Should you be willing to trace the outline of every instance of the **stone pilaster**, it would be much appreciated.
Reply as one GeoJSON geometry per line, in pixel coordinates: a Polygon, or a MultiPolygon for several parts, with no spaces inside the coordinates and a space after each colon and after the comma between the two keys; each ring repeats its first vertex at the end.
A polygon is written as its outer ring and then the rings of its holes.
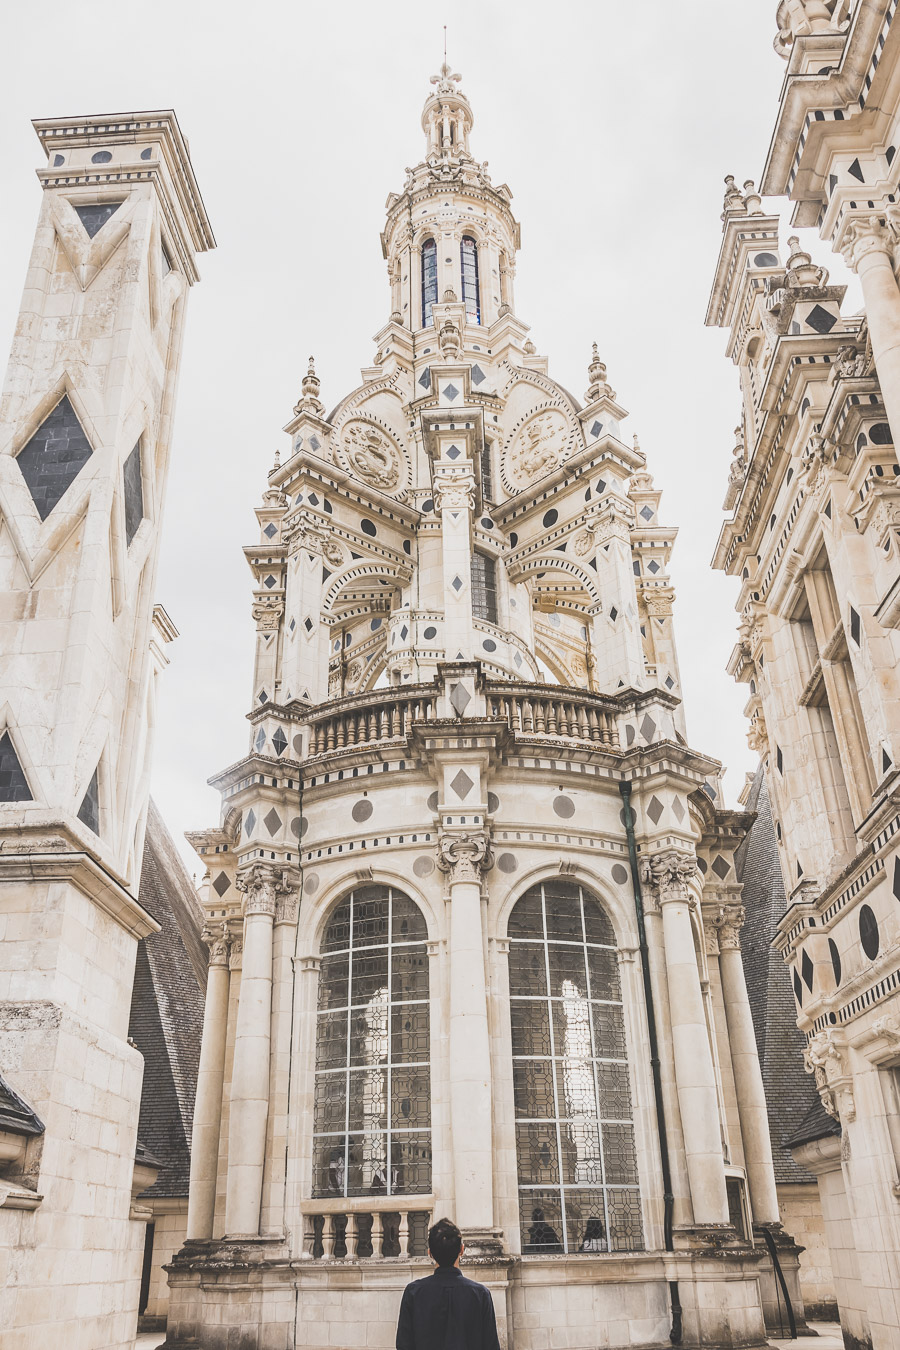
{"type": "Polygon", "coordinates": [[[204,930],[204,940],[209,948],[209,963],[202,1040],[192,1130],[190,1186],[186,1235],[188,1239],[209,1240],[213,1230],[225,1060],[227,1013],[229,992],[229,940],[226,932],[220,928],[204,930]]]}

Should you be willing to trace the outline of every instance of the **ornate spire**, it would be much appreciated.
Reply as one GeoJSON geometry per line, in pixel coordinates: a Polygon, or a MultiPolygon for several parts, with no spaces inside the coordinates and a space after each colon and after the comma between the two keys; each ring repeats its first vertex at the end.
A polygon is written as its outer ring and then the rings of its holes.
{"type": "Polygon", "coordinates": [[[470,159],[468,137],[474,121],[471,108],[460,87],[461,74],[453,72],[447,61],[446,53],[439,74],[431,76],[430,83],[434,88],[426,101],[422,115],[422,127],[426,135],[426,161],[431,162],[437,159],[446,161],[470,159]]]}
{"type": "Polygon", "coordinates": [[[308,369],[302,381],[302,392],[301,399],[294,408],[294,412],[298,415],[303,412],[311,413],[317,416],[322,416],[326,410],[319,398],[320,382],[315,369],[314,356],[309,356],[308,369]]]}
{"type": "Polygon", "coordinates": [[[588,370],[590,385],[585,395],[587,402],[592,403],[603,397],[615,398],[615,392],[607,381],[607,369],[605,364],[599,360],[598,343],[593,343],[592,348],[592,359],[589,365],[588,370]]]}

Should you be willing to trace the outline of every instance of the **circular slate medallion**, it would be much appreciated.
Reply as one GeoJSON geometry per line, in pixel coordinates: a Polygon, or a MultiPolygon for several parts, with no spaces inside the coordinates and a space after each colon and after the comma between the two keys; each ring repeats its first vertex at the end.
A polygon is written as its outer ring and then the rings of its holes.
{"type": "Polygon", "coordinates": [[[560,818],[567,819],[571,818],[575,812],[575,804],[569,797],[562,795],[553,800],[553,810],[560,818]]]}
{"type": "Polygon", "coordinates": [[[438,806],[438,792],[434,790],[428,797],[426,803],[428,810],[433,812],[437,810],[438,806]]]}
{"type": "Polygon", "coordinates": [[[497,865],[500,871],[506,873],[512,873],[516,871],[518,866],[517,860],[513,854],[509,853],[502,853],[497,860],[497,865]]]}
{"type": "Polygon", "coordinates": [[[487,798],[487,804],[488,812],[492,814],[496,813],[500,807],[500,801],[498,796],[494,792],[489,792],[487,798]]]}
{"type": "Polygon", "coordinates": [[[357,823],[362,823],[368,820],[373,814],[373,804],[367,799],[362,799],[354,804],[351,812],[353,820],[357,823]]]}
{"type": "Polygon", "coordinates": [[[628,879],[628,873],[626,868],[621,864],[616,863],[612,869],[612,877],[615,882],[620,885],[625,884],[628,879]]]}
{"type": "Polygon", "coordinates": [[[319,883],[319,877],[315,874],[308,874],[305,878],[303,888],[307,894],[312,894],[318,889],[319,883]]]}
{"type": "Polygon", "coordinates": [[[416,876],[422,878],[429,876],[434,871],[435,865],[433,859],[427,856],[421,856],[414,861],[413,866],[413,871],[416,876]]]}

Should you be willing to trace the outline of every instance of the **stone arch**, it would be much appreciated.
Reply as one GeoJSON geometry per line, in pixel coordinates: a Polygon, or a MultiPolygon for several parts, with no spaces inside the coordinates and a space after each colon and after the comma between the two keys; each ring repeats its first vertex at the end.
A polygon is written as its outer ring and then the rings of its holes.
{"type": "Polygon", "coordinates": [[[598,613],[601,606],[600,588],[597,579],[589,569],[558,553],[554,552],[547,554],[541,554],[515,563],[509,570],[510,580],[520,581],[538,572],[555,571],[564,573],[579,583],[591,602],[591,608],[597,607],[598,613]]]}
{"type": "Polygon", "coordinates": [[[357,583],[388,581],[399,587],[409,580],[410,570],[384,561],[369,560],[355,562],[340,571],[330,578],[322,600],[322,613],[333,613],[340,594],[350,585],[357,583]]]}

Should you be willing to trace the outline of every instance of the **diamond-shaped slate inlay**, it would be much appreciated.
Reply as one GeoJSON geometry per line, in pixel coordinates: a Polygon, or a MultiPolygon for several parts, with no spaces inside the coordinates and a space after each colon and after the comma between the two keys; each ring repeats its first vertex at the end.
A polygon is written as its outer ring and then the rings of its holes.
{"type": "Polygon", "coordinates": [[[400,632],[401,640],[406,640],[409,631],[407,625],[404,624],[401,628],[400,632]]]}
{"type": "Polygon", "coordinates": [[[287,747],[288,742],[283,729],[279,726],[276,730],[272,739],[273,745],[276,751],[277,755],[281,756],[287,747]]]}
{"type": "Polygon", "coordinates": [[[450,583],[453,589],[458,593],[461,589],[464,583],[459,576],[455,576],[450,583]]]}
{"type": "Polygon", "coordinates": [[[656,733],[657,727],[655,721],[649,714],[646,713],[639,726],[640,733],[647,742],[650,742],[656,733]]]}
{"type": "Polygon", "coordinates": [[[455,445],[451,445],[446,452],[447,458],[455,461],[462,454],[461,450],[455,445]]]}
{"type": "Polygon", "coordinates": [[[685,809],[680,799],[676,795],[672,802],[672,809],[679,823],[683,820],[685,813],[685,809]]]}
{"type": "Polygon", "coordinates": [[[224,872],[220,872],[213,882],[213,888],[221,899],[231,886],[231,881],[224,872]]]}
{"type": "Polygon", "coordinates": [[[277,811],[272,807],[263,819],[263,821],[270,835],[274,836],[282,826],[282,821],[277,811]]]}
{"type": "Polygon", "coordinates": [[[100,831],[99,814],[99,795],[98,770],[95,769],[77,814],[78,819],[90,829],[94,834],[99,836],[100,831]]]}
{"type": "Polygon", "coordinates": [[[451,782],[451,786],[453,790],[460,799],[463,801],[474,786],[474,782],[466,772],[461,768],[451,782]]]}
{"type": "Polygon", "coordinates": [[[252,807],[248,812],[245,821],[245,832],[248,838],[251,837],[256,825],[256,817],[252,807]]]}
{"type": "Polygon", "coordinates": [[[805,324],[818,333],[825,334],[830,332],[837,322],[837,316],[829,312],[820,305],[816,305],[806,316],[805,324]]]}
{"type": "Polygon", "coordinates": [[[274,537],[277,532],[277,527],[271,522],[269,522],[263,531],[264,535],[270,540],[274,537]]]}
{"type": "Polygon", "coordinates": [[[64,395],[17,456],[16,461],[31,494],[41,519],[46,519],[72,483],[93,452],[68,396],[64,395]]]}
{"type": "Polygon", "coordinates": [[[664,682],[666,687],[670,690],[674,688],[675,682],[673,678],[669,674],[666,678],[664,682]]]}
{"type": "Polygon", "coordinates": [[[645,520],[648,521],[652,519],[654,513],[651,507],[645,505],[640,512],[641,517],[645,520]]]}
{"type": "Polygon", "coordinates": [[[314,625],[312,619],[308,616],[304,621],[304,627],[308,633],[312,632],[314,625]]]}
{"type": "Polygon", "coordinates": [[[659,821],[664,813],[664,806],[654,794],[649,803],[647,809],[647,813],[654,825],[658,825],[659,821]]]}
{"type": "Polygon", "coordinates": [[[266,741],[266,734],[264,728],[260,726],[255,739],[256,750],[261,751],[266,741]]]}
{"type": "Polygon", "coordinates": [[[814,967],[808,952],[804,949],[801,959],[801,972],[802,978],[808,989],[812,991],[813,985],[814,967]]]}
{"type": "Polygon", "coordinates": [[[618,616],[618,611],[616,607],[612,606],[609,613],[610,618],[614,623],[618,616]]]}
{"type": "Polygon", "coordinates": [[[421,388],[426,388],[430,387],[431,383],[430,368],[426,367],[420,376],[417,382],[421,388]]]}
{"type": "Polygon", "coordinates": [[[277,584],[275,576],[269,575],[264,578],[264,585],[270,589],[274,587],[277,584]]]}
{"type": "Polygon", "coordinates": [[[450,702],[454,711],[458,716],[462,716],[471,699],[471,695],[464,685],[460,683],[457,683],[452,686],[450,694],[450,702]]]}
{"type": "Polygon", "coordinates": [[[24,772],[8,732],[4,732],[0,740],[0,801],[7,802],[28,801],[33,800],[24,772]]]}
{"type": "Polygon", "coordinates": [[[459,395],[459,390],[454,384],[450,383],[444,387],[443,393],[446,398],[451,401],[455,400],[459,395]]]}
{"type": "Polygon", "coordinates": [[[479,365],[475,364],[472,368],[471,373],[471,382],[477,386],[481,384],[486,377],[479,365]]]}
{"type": "Polygon", "coordinates": [[[121,203],[99,203],[80,205],[75,205],[74,209],[89,237],[93,238],[118,209],[121,203]]]}
{"type": "Polygon", "coordinates": [[[316,435],[312,434],[309,439],[309,447],[315,452],[321,447],[321,443],[316,435]]]}
{"type": "Polygon", "coordinates": [[[648,565],[648,569],[651,573],[655,574],[660,571],[660,565],[655,559],[651,559],[648,565]]]}
{"type": "Polygon", "coordinates": [[[731,870],[730,865],[726,859],[718,854],[712,863],[712,871],[723,881],[731,870]]]}
{"type": "Polygon", "coordinates": [[[141,451],[140,441],[138,441],[123,464],[123,486],[126,542],[129,547],[142,521],[144,514],[141,451]]]}
{"type": "Polygon", "coordinates": [[[602,429],[602,425],[599,421],[595,421],[590,429],[590,433],[592,437],[598,437],[602,429]]]}

